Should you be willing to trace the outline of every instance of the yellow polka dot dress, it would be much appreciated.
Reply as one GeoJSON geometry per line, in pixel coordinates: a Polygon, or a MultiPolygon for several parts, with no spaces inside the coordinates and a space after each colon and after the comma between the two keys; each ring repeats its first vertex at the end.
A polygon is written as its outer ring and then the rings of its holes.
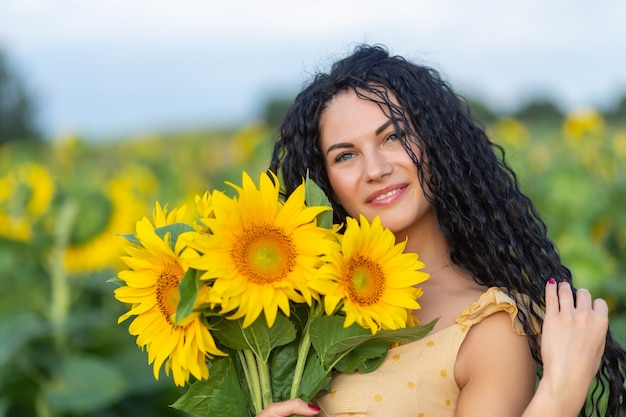
{"type": "Polygon", "coordinates": [[[334,375],[330,391],[317,399],[322,410],[319,416],[332,417],[441,417],[454,416],[460,391],[455,380],[454,371],[457,354],[468,330],[483,319],[496,312],[505,311],[511,316],[514,330],[522,335],[521,324],[515,320],[518,311],[513,299],[497,288],[490,288],[474,303],[460,314],[454,325],[431,334],[418,341],[391,348],[383,363],[376,371],[366,374],[355,373],[334,375]]]}

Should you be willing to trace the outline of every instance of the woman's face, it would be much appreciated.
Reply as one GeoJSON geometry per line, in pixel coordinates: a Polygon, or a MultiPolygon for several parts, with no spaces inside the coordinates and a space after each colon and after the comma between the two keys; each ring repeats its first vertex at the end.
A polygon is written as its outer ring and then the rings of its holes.
{"type": "MultiPolygon", "coordinates": [[[[435,220],[432,207],[425,197],[419,182],[416,167],[400,141],[403,132],[397,132],[391,120],[376,103],[360,98],[351,90],[339,94],[329,102],[320,118],[320,144],[331,186],[334,192],[333,196],[353,218],[362,213],[370,222],[377,214],[381,219],[382,224],[392,230],[400,240],[409,235],[422,222],[429,222],[430,227],[435,220]]],[[[419,158],[417,147],[413,150],[419,158]]],[[[390,94],[390,98],[395,101],[395,97],[390,94]]]]}

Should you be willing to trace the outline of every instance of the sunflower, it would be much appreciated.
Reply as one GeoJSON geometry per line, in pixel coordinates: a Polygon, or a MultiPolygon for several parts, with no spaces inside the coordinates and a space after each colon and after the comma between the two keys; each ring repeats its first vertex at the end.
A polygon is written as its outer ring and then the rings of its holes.
{"type": "Polygon", "coordinates": [[[157,202],[153,211],[153,222],[155,227],[161,227],[184,221],[186,208],[184,205],[180,207],[172,209],[168,214],[168,209],[167,205],[162,207],[159,202],[157,202]]]}
{"type": "Polygon", "coordinates": [[[205,192],[201,198],[199,195],[195,197],[195,202],[197,211],[200,215],[200,221],[195,223],[194,227],[198,232],[205,233],[210,233],[210,231],[206,225],[206,219],[214,217],[213,213],[212,198],[212,194],[209,192],[205,192]]]}
{"type": "MultiPolygon", "coordinates": [[[[115,296],[119,301],[132,304],[132,308],[118,319],[118,324],[132,316],[136,316],[129,327],[129,332],[137,337],[137,345],[148,349],[148,363],[154,363],[154,377],[158,379],[160,369],[163,364],[167,376],[172,372],[176,386],[184,386],[192,374],[196,379],[206,379],[210,373],[205,359],[214,355],[226,355],[218,349],[212,336],[202,320],[200,313],[194,311],[189,316],[177,323],[176,312],[180,295],[178,288],[180,282],[188,268],[190,259],[198,255],[192,250],[185,249],[181,239],[177,239],[172,250],[170,243],[170,235],[166,233],[163,238],[158,236],[149,220],[144,217],[136,225],[136,237],[142,246],[132,245],[126,248],[128,255],[122,258],[130,269],[120,272],[117,276],[127,284],[115,290],[115,296]]],[[[154,216],[157,223],[168,223],[176,220],[178,214],[167,215],[166,210],[157,205],[154,216]]],[[[211,297],[209,286],[200,287],[194,308],[209,302],[211,297]]]]}
{"type": "Polygon", "coordinates": [[[202,219],[211,234],[196,233],[190,245],[202,254],[190,263],[193,268],[203,271],[202,279],[213,280],[212,288],[222,299],[222,313],[232,312],[231,319],[244,318],[243,327],[249,326],[264,312],[268,326],[272,327],[279,308],[288,317],[290,312],[289,300],[297,303],[306,302],[310,305],[318,295],[312,292],[306,283],[314,277],[321,262],[321,255],[338,248],[336,240],[330,239],[331,231],[316,225],[316,216],[329,208],[324,206],[306,207],[304,183],[295,190],[284,203],[279,198],[279,184],[276,175],[261,174],[258,189],[247,173],[243,171],[241,187],[228,182],[238,193],[238,198],[230,198],[218,191],[214,191],[211,197],[212,215],[202,219]]]}
{"type": "Polygon", "coordinates": [[[25,163],[14,166],[6,175],[0,176],[0,236],[25,242],[33,241],[34,226],[49,210],[55,194],[55,183],[50,172],[43,165],[32,163],[25,163]]]}
{"type": "Polygon", "coordinates": [[[83,214],[80,220],[75,224],[71,243],[68,247],[64,257],[66,269],[73,273],[83,273],[91,271],[95,271],[114,266],[122,266],[119,261],[120,257],[123,253],[123,243],[116,234],[121,230],[126,230],[134,225],[140,213],[144,212],[145,208],[143,204],[137,197],[132,182],[121,177],[111,179],[102,190],[95,190],[86,194],[87,198],[79,199],[79,209],[81,213],[89,213],[89,220],[83,214]]]}
{"type": "Polygon", "coordinates": [[[325,258],[327,262],[321,267],[316,280],[310,282],[310,286],[324,296],[324,306],[327,315],[332,315],[339,306],[346,316],[344,326],[347,327],[356,322],[364,328],[369,328],[374,334],[380,329],[396,329],[405,327],[411,323],[410,311],[421,308],[416,300],[422,293],[421,288],[414,287],[428,278],[429,274],[419,271],[424,265],[415,253],[403,253],[407,241],[395,244],[395,237],[389,229],[383,228],[377,216],[371,224],[361,214],[359,222],[352,218],[347,218],[346,229],[341,239],[342,250],[328,254],[325,258]]]}

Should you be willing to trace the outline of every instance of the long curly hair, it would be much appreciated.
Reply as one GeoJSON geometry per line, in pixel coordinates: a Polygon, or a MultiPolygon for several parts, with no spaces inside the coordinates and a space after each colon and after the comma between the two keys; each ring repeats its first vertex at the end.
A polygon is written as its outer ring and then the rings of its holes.
{"type": "MultiPolygon", "coordinates": [[[[533,357],[540,364],[540,335],[536,330],[543,320],[545,282],[551,277],[572,282],[571,272],[562,262],[553,242],[547,237],[547,228],[530,199],[521,191],[516,175],[505,160],[504,150],[489,139],[482,125],[472,118],[466,102],[444,81],[436,70],[413,63],[400,56],[391,56],[383,46],[359,45],[351,55],[334,63],[329,73],[319,73],[297,97],[288,111],[278,134],[269,169],[279,174],[286,194],[290,194],[302,181],[307,174],[331,197],[332,191],[320,147],[320,117],[328,102],[339,93],[351,90],[364,99],[374,101],[404,132],[403,145],[412,158],[428,199],[436,210],[440,228],[447,240],[452,261],[470,272],[478,284],[505,288],[518,305],[533,357]],[[415,157],[410,142],[417,146],[423,158],[415,157]],[[389,99],[389,92],[395,96],[398,106],[389,99]]],[[[624,416],[626,353],[608,332],[604,357],[593,390],[581,416],[602,415],[602,403],[606,397],[606,416],[624,416]]],[[[332,201],[336,223],[344,223],[347,212],[337,203],[332,201]]]]}

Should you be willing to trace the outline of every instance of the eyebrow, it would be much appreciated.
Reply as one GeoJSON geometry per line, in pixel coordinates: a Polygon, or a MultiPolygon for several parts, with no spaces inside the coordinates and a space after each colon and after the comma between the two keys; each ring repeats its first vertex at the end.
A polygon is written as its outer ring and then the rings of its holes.
{"type": "Polygon", "coordinates": [[[382,132],[390,125],[394,122],[393,121],[392,119],[388,119],[388,120],[376,129],[375,134],[378,135],[382,132]]]}
{"type": "MultiPolygon", "coordinates": [[[[343,142],[341,143],[337,143],[330,146],[329,147],[326,152],[327,156],[332,150],[340,148],[346,148],[353,147],[354,145],[350,143],[343,142]]],[[[379,135],[382,132],[390,125],[393,123],[393,119],[388,119],[387,121],[380,126],[375,130],[375,135],[379,135]]]]}
{"type": "Polygon", "coordinates": [[[332,151],[335,149],[342,148],[348,148],[353,147],[353,144],[349,143],[337,143],[330,146],[329,147],[326,152],[326,156],[327,155],[332,151]]]}

